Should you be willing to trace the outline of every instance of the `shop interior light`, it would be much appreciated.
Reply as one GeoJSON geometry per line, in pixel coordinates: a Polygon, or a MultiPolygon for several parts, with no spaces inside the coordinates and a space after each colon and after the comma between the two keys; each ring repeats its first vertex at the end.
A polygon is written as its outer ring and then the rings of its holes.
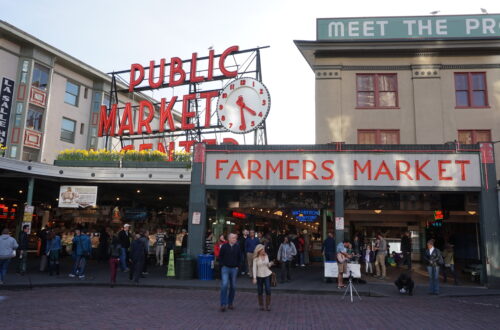
{"type": "Polygon", "coordinates": [[[162,200],[162,196],[159,196],[158,199],[161,200],[162,200]]]}
{"type": "Polygon", "coordinates": [[[214,222],[211,224],[216,225],[217,225],[217,222],[214,222]]]}
{"type": "Polygon", "coordinates": [[[59,199],[57,198],[54,200],[59,201],[59,199]]]}
{"type": "Polygon", "coordinates": [[[467,212],[469,213],[467,214],[474,215],[477,213],[477,212],[473,210],[471,210],[467,212]]]}
{"type": "Polygon", "coordinates": [[[116,197],[116,200],[119,201],[120,199],[120,197],[116,197]]]}
{"type": "Polygon", "coordinates": [[[283,212],[279,210],[277,211],[276,211],[272,214],[276,215],[281,216],[283,215],[283,212]]]}
{"type": "Polygon", "coordinates": [[[3,201],[4,199],[5,198],[1,197],[0,200],[3,201]]]}
{"type": "Polygon", "coordinates": [[[23,190],[19,190],[19,194],[22,194],[23,192],[23,190]]]}
{"type": "Polygon", "coordinates": [[[140,191],[139,189],[135,192],[140,193],[141,193],[141,189],[140,191]]]}
{"type": "Polygon", "coordinates": [[[382,210],[378,209],[373,211],[375,212],[374,213],[378,214],[382,213],[382,210]]]}

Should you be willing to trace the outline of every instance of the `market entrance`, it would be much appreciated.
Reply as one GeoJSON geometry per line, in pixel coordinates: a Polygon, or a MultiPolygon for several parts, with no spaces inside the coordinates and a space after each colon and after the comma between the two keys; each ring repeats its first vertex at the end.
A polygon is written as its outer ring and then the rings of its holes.
{"type": "MultiPolygon", "coordinates": [[[[492,149],[490,144],[460,146],[452,144],[423,146],[419,145],[346,145],[342,144],[303,146],[215,146],[199,144],[195,149],[190,195],[188,252],[193,258],[203,251],[206,229],[215,223],[223,233],[225,226],[233,227],[225,230],[232,230],[240,220],[225,218],[234,215],[268,218],[259,212],[275,215],[272,207],[264,207],[272,198],[269,192],[284,192],[293,196],[300,196],[300,192],[328,192],[333,202],[327,207],[332,211],[331,224],[335,223],[336,241],[351,239],[357,226],[362,230],[381,228],[386,221],[372,217],[381,215],[394,217],[387,223],[397,231],[410,230],[418,231],[418,243],[411,256],[417,259],[421,257],[425,239],[434,235],[447,236],[445,232],[426,227],[430,221],[435,227],[444,222],[448,214],[456,220],[457,225],[443,226],[447,230],[458,234],[477,223],[482,235],[478,235],[475,242],[479,242],[480,278],[493,287],[500,286],[500,252],[496,237],[499,230],[497,185],[494,164],[485,152],[492,149]],[[364,198],[356,198],[357,207],[349,209],[354,193],[365,193],[394,194],[398,198],[387,198],[395,207],[388,208],[373,203],[364,205],[364,198]],[[211,201],[211,193],[229,191],[238,198],[228,198],[235,203],[230,207],[223,204],[216,198],[212,207],[206,207],[211,201]],[[462,202],[462,210],[445,210],[443,204],[459,201],[458,194],[464,200],[476,202],[476,209],[468,209],[462,202]],[[241,196],[265,191],[264,197],[257,200],[256,204],[242,207],[247,200],[241,196]],[[434,196],[439,196],[441,208],[431,206],[434,196]],[[423,208],[415,206],[423,194],[430,194],[424,199],[423,208]],[[380,223],[372,227],[371,222],[380,223]],[[397,221],[402,225],[394,226],[397,221]],[[233,211],[238,213],[227,215],[233,211]],[[459,224],[463,220],[466,225],[459,224]]],[[[252,221],[253,227],[259,227],[261,220],[252,221]]],[[[325,227],[316,231],[322,236],[325,227]]]]}
{"type": "MultiPolygon", "coordinates": [[[[242,190],[207,191],[207,215],[208,219],[206,235],[213,235],[215,242],[221,234],[235,233],[242,234],[243,230],[254,230],[262,241],[270,244],[271,251],[275,257],[284,236],[289,236],[294,240],[300,237],[304,240],[304,246],[299,247],[303,253],[304,260],[300,263],[305,265],[322,261],[321,250],[322,242],[328,231],[334,230],[332,218],[333,214],[334,200],[333,192],[321,191],[296,191],[254,190],[250,191],[242,190]]],[[[210,240],[206,240],[205,252],[211,251],[210,240]]]]}
{"type": "Polygon", "coordinates": [[[422,264],[425,242],[430,239],[435,239],[436,247],[452,255],[453,268],[459,283],[466,284],[477,284],[481,282],[480,274],[481,256],[480,244],[481,238],[479,223],[479,192],[432,192],[358,191],[349,190],[345,194],[345,216],[346,234],[352,241],[357,235],[364,246],[375,244],[377,234],[381,233],[388,244],[388,269],[407,268],[409,263],[404,257],[402,242],[405,233],[411,240],[411,258],[413,270],[425,275],[425,270],[422,264]]]}

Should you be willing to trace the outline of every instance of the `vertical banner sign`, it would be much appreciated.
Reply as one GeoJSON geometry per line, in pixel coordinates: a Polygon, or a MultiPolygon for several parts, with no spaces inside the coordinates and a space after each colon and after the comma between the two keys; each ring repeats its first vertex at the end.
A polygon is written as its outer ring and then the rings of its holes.
{"type": "Polygon", "coordinates": [[[6,147],[9,123],[10,113],[12,104],[12,100],[14,89],[14,81],[7,78],[3,78],[1,87],[0,102],[0,144],[6,147]]]}

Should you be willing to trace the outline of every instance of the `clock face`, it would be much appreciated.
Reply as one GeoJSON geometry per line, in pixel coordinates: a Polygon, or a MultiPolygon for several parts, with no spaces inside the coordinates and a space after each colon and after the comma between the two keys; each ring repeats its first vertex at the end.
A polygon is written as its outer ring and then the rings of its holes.
{"type": "Polygon", "coordinates": [[[231,82],[222,90],[217,103],[217,112],[220,123],[228,130],[234,133],[241,134],[249,132],[258,128],[260,124],[264,121],[268,114],[270,109],[270,96],[268,90],[262,83],[255,79],[246,77],[242,77],[231,82]]]}

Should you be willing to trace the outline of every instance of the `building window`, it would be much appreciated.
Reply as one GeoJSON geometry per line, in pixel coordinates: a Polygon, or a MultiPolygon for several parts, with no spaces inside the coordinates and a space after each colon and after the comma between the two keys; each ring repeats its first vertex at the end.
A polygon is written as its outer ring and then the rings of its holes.
{"type": "Polygon", "coordinates": [[[47,89],[49,76],[50,69],[39,64],[35,63],[33,71],[32,84],[32,86],[36,87],[40,89],[45,90],[47,89]]]}
{"type": "Polygon", "coordinates": [[[80,86],[76,84],[69,81],[67,81],[66,88],[65,97],[64,99],[65,103],[72,104],[70,105],[78,106],[79,91],[80,87],[80,86]]]}
{"type": "Polygon", "coordinates": [[[84,123],[81,123],[80,126],[80,133],[81,135],[84,134],[84,123]]]}
{"type": "Polygon", "coordinates": [[[491,142],[491,131],[489,130],[459,130],[458,133],[458,139],[459,143],[466,144],[474,144],[482,142],[491,142]]]}
{"type": "Polygon", "coordinates": [[[399,130],[358,130],[358,144],[400,144],[400,135],[399,130]]]}
{"type": "Polygon", "coordinates": [[[462,73],[455,73],[455,84],[456,106],[458,108],[479,108],[488,107],[486,80],[486,73],[482,72],[466,72],[462,73]]]}
{"type": "Polygon", "coordinates": [[[64,118],[62,119],[61,132],[60,139],[63,141],[67,142],[74,143],[75,136],[76,122],[76,121],[70,119],[64,118]]]}
{"type": "Polygon", "coordinates": [[[356,78],[357,94],[357,108],[398,108],[397,74],[357,74],[356,78]]]}
{"type": "Polygon", "coordinates": [[[26,119],[26,128],[36,130],[38,131],[42,131],[43,111],[43,109],[30,105],[26,119]]]}

